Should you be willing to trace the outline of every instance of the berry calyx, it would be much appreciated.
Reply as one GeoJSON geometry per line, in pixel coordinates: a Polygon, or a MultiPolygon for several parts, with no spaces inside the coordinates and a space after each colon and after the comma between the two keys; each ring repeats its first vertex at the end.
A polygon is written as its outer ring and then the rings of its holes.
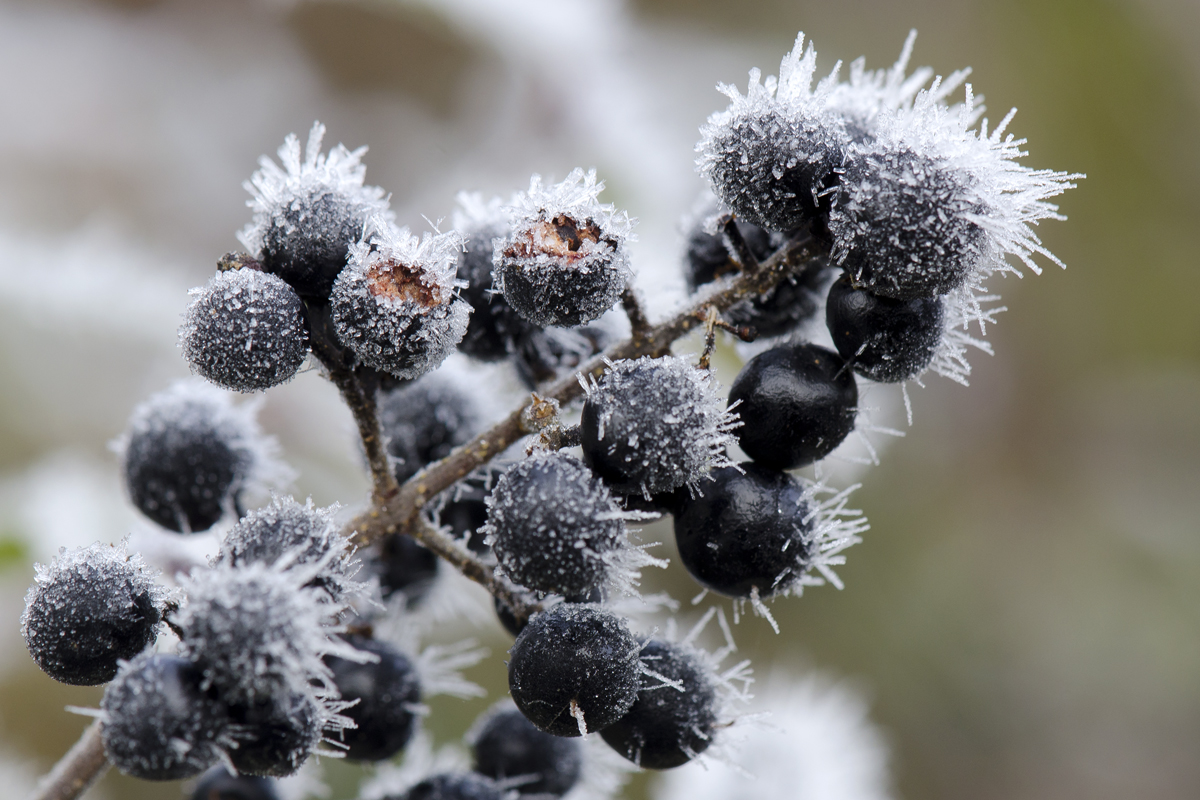
{"type": "Polygon", "coordinates": [[[928,367],[942,341],[944,320],[944,302],[942,297],[917,297],[903,300],[880,296],[855,286],[848,275],[843,275],[830,288],[826,308],[827,325],[838,352],[859,374],[876,381],[894,383],[914,378],[928,367]]]}
{"type": "Polygon", "coordinates": [[[560,797],[572,788],[579,779],[582,766],[582,755],[578,741],[541,732],[518,710],[505,702],[478,720],[470,740],[475,771],[499,781],[521,779],[515,788],[523,796],[534,795],[560,797]]]}
{"type": "Polygon", "coordinates": [[[774,348],[758,355],[746,363],[732,385],[729,396],[730,405],[736,409],[744,424],[735,434],[743,450],[757,463],[769,468],[782,470],[799,468],[825,457],[841,443],[855,427],[858,394],[853,372],[837,353],[811,343],[774,348]]]}
{"type": "Polygon", "coordinates": [[[328,657],[326,661],[343,701],[359,701],[344,712],[358,727],[343,730],[341,741],[346,746],[345,755],[350,760],[379,761],[390,758],[405,748],[416,728],[421,692],[419,680],[413,663],[406,655],[387,643],[359,636],[349,636],[344,639],[353,648],[376,656],[378,661],[362,663],[334,656],[328,657]]]}

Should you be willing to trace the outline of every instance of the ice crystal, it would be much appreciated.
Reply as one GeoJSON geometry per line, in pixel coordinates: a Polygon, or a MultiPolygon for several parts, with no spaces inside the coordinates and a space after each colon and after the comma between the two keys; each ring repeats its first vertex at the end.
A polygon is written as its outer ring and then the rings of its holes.
{"type": "Polygon", "coordinates": [[[455,376],[440,370],[424,376],[416,382],[381,395],[379,399],[379,419],[389,456],[394,460],[394,470],[398,481],[406,480],[427,464],[447,456],[453,448],[465,443],[477,432],[481,424],[481,416],[475,395],[455,376]]]}
{"type": "Polygon", "coordinates": [[[614,306],[631,275],[625,243],[632,240],[633,220],[609,204],[598,203],[598,195],[605,185],[596,179],[595,169],[585,173],[577,167],[560,183],[544,187],[540,175],[532,175],[529,190],[516,196],[511,207],[508,235],[495,241],[493,281],[497,289],[521,316],[539,326],[577,326],[595,319],[614,306]]]}
{"type": "Polygon", "coordinates": [[[372,217],[364,229],[362,238],[351,247],[349,263],[335,283],[331,299],[333,320],[339,339],[365,364],[403,379],[414,379],[438,366],[454,349],[466,331],[470,306],[455,295],[457,259],[464,240],[455,230],[419,238],[381,217],[372,217]]]}

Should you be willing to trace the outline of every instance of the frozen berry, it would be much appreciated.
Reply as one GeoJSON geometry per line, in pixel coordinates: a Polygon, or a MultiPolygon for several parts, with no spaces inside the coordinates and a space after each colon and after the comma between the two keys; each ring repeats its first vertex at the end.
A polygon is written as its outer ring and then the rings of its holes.
{"type": "Polygon", "coordinates": [[[261,435],[249,409],[234,408],[225,394],[200,384],[181,383],[148,399],[135,410],[122,443],[125,481],[132,503],[152,521],[171,530],[189,533],[207,530],[235,505],[237,494],[268,465],[269,442],[261,435]]]}
{"type": "Polygon", "coordinates": [[[579,460],[559,452],[541,452],[514,464],[499,478],[488,502],[487,540],[505,574],[515,582],[534,591],[569,595],[584,594],[607,580],[625,543],[625,525],[620,509],[601,480],[579,460]]]}
{"type": "Polygon", "coordinates": [[[337,337],[363,364],[401,379],[413,379],[437,367],[454,349],[466,331],[470,306],[455,295],[455,269],[463,238],[455,231],[418,238],[380,218],[372,218],[364,230],[363,239],[351,247],[349,262],[334,285],[331,297],[331,311],[337,337]]]}
{"type": "Polygon", "coordinates": [[[830,288],[826,309],[827,325],[838,352],[861,375],[880,382],[900,382],[917,376],[928,367],[942,340],[944,315],[943,299],[939,297],[919,297],[903,300],[879,296],[853,285],[848,275],[843,275],[830,288]]]}
{"type": "Polygon", "coordinates": [[[299,140],[290,134],[278,152],[282,168],[268,158],[260,158],[260,168],[245,186],[252,196],[253,221],[238,235],[242,243],[261,260],[265,269],[286,281],[304,298],[327,299],[336,277],[346,265],[349,247],[360,239],[367,217],[375,213],[390,217],[382,189],[363,185],[365,169],[360,160],[366,148],[350,151],[339,145],[323,155],[320,149],[325,127],[314,122],[302,160],[299,140]]]}
{"type": "Polygon", "coordinates": [[[807,569],[810,557],[809,547],[815,514],[802,486],[788,474],[752,463],[715,470],[712,481],[705,484],[703,494],[682,499],[674,517],[674,530],[682,563],[691,575],[706,588],[730,597],[769,596],[784,588],[807,569]]]}
{"type": "Polygon", "coordinates": [[[656,674],[643,676],[637,700],[625,716],[601,732],[602,738],[617,752],[643,769],[668,769],[682,765],[709,747],[717,721],[717,695],[710,672],[694,653],[684,647],[651,638],[642,646],[641,659],[646,668],[656,674]],[[663,684],[662,677],[678,684],[674,685],[663,684]]]}
{"type": "Polygon", "coordinates": [[[857,410],[857,389],[852,369],[835,353],[811,343],[773,348],[756,356],[744,366],[731,387],[729,399],[745,425],[735,432],[742,448],[756,463],[774,469],[792,469],[802,467],[826,456],[841,443],[854,428],[857,410]]]}
{"type": "Polygon", "coordinates": [[[471,772],[441,774],[428,777],[398,796],[388,796],[383,800],[502,800],[505,794],[490,778],[471,772]]]}
{"type": "Polygon", "coordinates": [[[296,772],[320,742],[322,725],[321,710],[314,698],[302,693],[297,693],[287,697],[269,700],[243,706],[232,706],[229,710],[231,720],[230,735],[237,743],[237,747],[227,749],[228,758],[240,773],[258,776],[286,777],[296,772]]]}
{"type": "Polygon", "coordinates": [[[438,557],[410,536],[398,533],[386,536],[381,543],[379,558],[372,560],[372,569],[377,571],[383,598],[387,599],[398,593],[403,594],[407,606],[412,607],[420,603],[432,587],[438,573],[438,557]]]}
{"type": "Polygon", "coordinates": [[[186,312],[178,335],[183,354],[195,373],[221,387],[241,392],[261,391],[290,380],[303,364],[308,352],[303,304],[296,292],[280,278],[254,269],[245,268],[218,273],[204,288],[193,290],[193,299],[186,312]]]}
{"type": "Polygon", "coordinates": [[[538,175],[532,177],[529,191],[515,198],[508,235],[494,243],[494,282],[510,306],[526,319],[538,326],[577,326],[598,318],[617,302],[630,276],[624,244],[629,239],[632,225],[627,215],[616,213],[612,206],[596,201],[604,183],[597,182],[594,169],[586,174],[577,168],[561,183],[544,188],[538,175]]]}
{"type": "Polygon", "coordinates": [[[204,774],[191,795],[191,800],[280,800],[274,782],[266,778],[244,775],[233,776],[225,767],[217,767],[204,774]]]}
{"type": "Polygon", "coordinates": [[[480,414],[473,397],[451,377],[439,371],[425,376],[415,382],[382,395],[379,399],[379,416],[381,429],[387,444],[388,453],[395,461],[396,479],[402,483],[427,464],[445,457],[456,447],[468,441],[480,427],[480,414]]]}
{"type": "Polygon", "coordinates": [[[598,382],[588,388],[580,424],[584,460],[618,493],[658,494],[696,483],[716,464],[723,463],[723,452],[733,441],[728,432],[736,425],[736,418],[729,414],[710,373],[679,357],[668,356],[654,359],[646,357],[613,363],[598,382]]]}
{"type": "Polygon", "coordinates": [[[29,652],[40,668],[57,681],[75,685],[97,685],[111,680],[117,673],[119,660],[130,660],[155,641],[168,591],[156,583],[139,555],[127,557],[124,549],[96,543],[89,547],[63,552],[48,566],[36,565],[36,581],[27,593],[20,627],[29,652]]]}
{"type": "Polygon", "coordinates": [[[124,774],[147,780],[178,780],[199,774],[217,762],[224,732],[228,723],[223,704],[202,689],[203,674],[187,659],[164,654],[146,653],[125,664],[105,692],[101,702],[103,714],[101,734],[108,759],[124,774]]]}
{"type": "Polygon", "coordinates": [[[596,325],[575,329],[551,328],[544,329],[533,328],[516,341],[515,364],[518,375],[524,384],[531,389],[535,389],[540,385],[557,379],[573,371],[587,360],[604,349],[611,339],[609,333],[596,325]]]}
{"type": "Polygon", "coordinates": [[[477,554],[487,553],[490,549],[485,542],[486,534],[482,529],[487,520],[487,499],[491,493],[490,483],[495,478],[485,474],[481,475],[471,475],[455,484],[441,495],[435,508],[435,523],[448,529],[451,535],[465,544],[468,549],[477,554]]]}
{"type": "Polygon", "coordinates": [[[404,749],[416,729],[421,692],[418,676],[412,661],[404,654],[387,643],[358,636],[347,636],[347,643],[359,650],[378,656],[379,660],[372,663],[361,663],[331,656],[326,660],[343,701],[359,701],[344,712],[358,727],[342,731],[342,742],[347,746],[346,757],[352,760],[378,761],[390,758],[404,749]]]}
{"type": "Polygon", "coordinates": [[[629,710],[637,696],[640,671],[638,656],[639,646],[623,620],[598,606],[563,603],[533,617],[512,645],[508,670],[510,693],[520,711],[539,729],[558,736],[574,737],[601,730],[617,721],[629,710]]]}
{"type": "Polygon", "coordinates": [[[497,780],[521,779],[516,788],[521,795],[546,795],[561,797],[577,783],[582,767],[582,754],[578,741],[541,732],[516,709],[505,703],[487,714],[477,722],[471,743],[475,771],[497,780]]]}

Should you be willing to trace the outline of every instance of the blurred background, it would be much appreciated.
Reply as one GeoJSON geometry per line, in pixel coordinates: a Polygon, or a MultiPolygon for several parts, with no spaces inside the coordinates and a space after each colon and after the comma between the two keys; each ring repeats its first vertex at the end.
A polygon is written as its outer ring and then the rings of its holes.
{"type": "MultiPolygon", "coordinates": [[[[920,29],[913,61],[944,74],[966,65],[994,120],[1019,107],[1010,131],[1029,139],[1029,166],[1088,173],[1060,202],[1070,221],[1044,224],[1044,241],[1070,268],[994,282],[1009,309],[990,333],[996,356],[976,355],[970,389],[933,376],[913,391],[914,421],[905,438],[891,442],[854,497],[873,525],[842,571],[846,589],[819,588],[774,605],[782,636],[757,617],[743,620],[734,633],[761,675],[817,671],[857,687],[888,742],[895,795],[912,800],[1200,797],[1200,168],[1200,5],[1191,0],[626,0],[406,0],[294,2],[1,0],[0,14],[0,774],[10,790],[46,770],[87,724],[64,705],[96,706],[100,691],[59,686],[39,672],[25,652],[16,627],[35,561],[48,561],[59,548],[126,536],[152,550],[156,540],[124,502],[109,441],[120,433],[135,403],[187,373],[174,342],[188,287],[204,284],[249,217],[241,184],[290,131],[303,135],[317,118],[328,126],[326,144],[369,145],[367,181],[390,190],[399,221],[419,229],[450,214],[460,188],[508,195],[536,172],[561,179],[573,166],[597,167],[610,200],[641,220],[634,264],[658,314],[679,298],[680,221],[702,187],[691,166],[697,126],[725,103],[716,83],[744,85],[751,66],[771,75],[801,29],[818,45],[820,72],[864,54],[871,69],[892,64],[910,27],[920,29]]],[[[296,494],[352,506],[366,498],[351,422],[331,389],[312,372],[267,394],[260,419],[300,474],[296,494]]],[[[503,689],[504,634],[488,622],[474,632],[493,655],[469,674],[491,693],[479,701],[435,700],[429,727],[437,741],[452,741],[503,689]]],[[[136,800],[182,797],[178,784],[144,784],[109,775],[91,797],[136,800]]],[[[675,567],[652,581],[686,602],[696,589],[675,567]]],[[[357,771],[334,764],[326,770],[336,798],[350,796],[357,771]]],[[[624,792],[629,799],[654,796],[654,782],[639,776],[624,792]]]]}

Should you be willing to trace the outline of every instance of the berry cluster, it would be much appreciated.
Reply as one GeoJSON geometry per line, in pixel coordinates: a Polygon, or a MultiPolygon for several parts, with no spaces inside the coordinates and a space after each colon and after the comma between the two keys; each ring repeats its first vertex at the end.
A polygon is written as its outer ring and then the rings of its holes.
{"type": "Polygon", "coordinates": [[[604,185],[582,169],[549,186],[538,175],[508,202],[461,194],[452,230],[416,236],[396,224],[382,189],[364,186],[363,149],[321,152],[322,126],[314,125],[304,156],[294,135],[248,182],[254,219],[239,236],[249,252],[227,255],[187,310],[179,342],[194,373],[237,393],[263,390],[292,378],[311,354],[354,413],[373,480],[372,507],[352,521],[281,495],[249,511],[246,498],[286,476],[248,407],[211,388],[182,383],[139,406],[120,445],[129,499],[155,524],[178,533],[220,532],[220,554],[165,588],[138,556],[101,544],[64,554],[38,572],[21,625],[32,656],[49,675],[72,684],[109,683],[98,713],[107,757],[126,774],[159,781],[201,774],[196,797],[276,798],[272,777],[291,775],[316,751],[374,763],[402,753],[419,727],[422,699],[442,686],[411,641],[445,561],[492,592],[499,621],[515,636],[507,666],[512,704],[491,709],[469,733],[473,769],[422,775],[388,800],[496,800],[508,796],[560,797],[579,784],[587,761],[578,739],[595,734],[621,757],[645,769],[670,769],[716,750],[750,679],[745,662],[721,673],[717,664],[733,650],[723,613],[712,607],[687,637],[659,636],[637,591],[640,568],[656,564],[629,523],[671,514],[681,562],[699,585],[775,622],[764,601],[837,579],[835,568],[868,525],[842,492],[792,472],[829,458],[859,424],[859,380],[901,384],[931,370],[963,380],[967,324],[991,321],[983,281],[1045,252],[1028,225],[1056,214],[1047,201],[1075,177],[1018,166],[1019,142],[981,126],[969,86],[964,104],[947,104],[962,74],[929,85],[926,72],[906,76],[911,39],[895,68],[872,74],[856,61],[847,82],[833,74],[813,85],[816,52],[799,39],[774,79],[752,73],[749,89],[702,127],[698,164],[711,186],[687,235],[684,277],[694,299],[685,313],[651,326],[631,285],[632,219],[597,199],[604,185]],[[439,367],[455,349],[475,361],[506,362],[537,393],[505,420],[483,431],[485,393],[439,367]],[[718,327],[768,340],[722,395],[709,366],[718,327]],[[698,361],[668,351],[701,318],[707,343],[698,361]],[[717,613],[728,642],[712,656],[692,644],[717,613]],[[619,343],[602,317],[621,300],[633,335],[619,343]],[[165,624],[179,642],[155,645],[165,624]]]}

